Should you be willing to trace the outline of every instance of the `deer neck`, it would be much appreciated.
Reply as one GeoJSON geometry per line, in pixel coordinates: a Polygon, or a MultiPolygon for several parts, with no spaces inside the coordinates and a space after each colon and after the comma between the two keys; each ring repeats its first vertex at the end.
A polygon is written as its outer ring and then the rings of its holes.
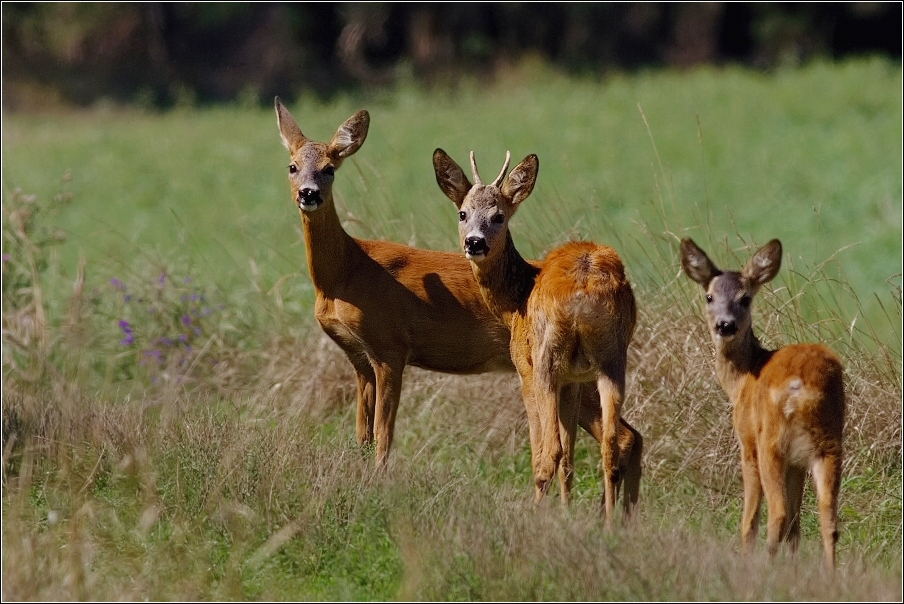
{"type": "Polygon", "coordinates": [[[473,271],[484,299],[493,314],[510,326],[514,314],[525,314],[527,300],[534,286],[535,279],[539,269],[524,260],[515,247],[510,233],[506,233],[506,241],[503,249],[494,259],[480,263],[472,263],[473,271]]]}
{"type": "Polygon", "coordinates": [[[320,209],[312,213],[299,210],[304,234],[307,261],[310,276],[318,296],[334,297],[338,288],[347,274],[347,270],[351,261],[350,257],[356,247],[352,238],[344,231],[332,201],[328,199],[320,209]]]}
{"type": "Polygon", "coordinates": [[[757,377],[769,353],[762,346],[753,333],[752,329],[748,328],[746,332],[741,333],[730,341],[726,341],[718,336],[713,336],[716,352],[716,372],[718,380],[723,389],[733,403],[737,400],[741,388],[748,377],[757,377]]]}

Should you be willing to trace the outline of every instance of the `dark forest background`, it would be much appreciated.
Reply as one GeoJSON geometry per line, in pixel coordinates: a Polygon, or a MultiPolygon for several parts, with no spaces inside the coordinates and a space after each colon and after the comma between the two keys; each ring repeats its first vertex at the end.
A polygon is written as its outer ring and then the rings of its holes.
{"type": "Polygon", "coordinates": [[[839,58],[855,54],[877,53],[901,59],[902,3],[184,3],[2,3],[3,108],[7,110],[25,110],[50,105],[88,106],[101,100],[163,108],[182,103],[239,102],[269,102],[276,93],[289,100],[304,93],[327,97],[341,92],[389,84],[406,77],[432,86],[454,82],[464,72],[488,78],[530,54],[575,74],[604,74],[613,70],[737,63],[761,69],[795,65],[817,58],[839,58]]]}

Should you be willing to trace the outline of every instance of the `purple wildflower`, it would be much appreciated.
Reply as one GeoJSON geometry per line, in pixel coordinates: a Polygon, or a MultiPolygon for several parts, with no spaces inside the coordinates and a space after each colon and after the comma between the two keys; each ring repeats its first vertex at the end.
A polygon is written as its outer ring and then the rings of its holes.
{"type": "Polygon", "coordinates": [[[201,315],[203,316],[207,316],[211,314],[212,310],[208,307],[203,307],[201,311],[201,315]]]}
{"type": "Polygon", "coordinates": [[[185,326],[189,326],[191,323],[191,319],[189,315],[186,314],[182,316],[181,321],[185,326]]]}
{"type": "Polygon", "coordinates": [[[166,277],[166,273],[164,272],[162,273],[161,273],[157,280],[157,283],[158,287],[163,287],[165,284],[166,277]]]}
{"type": "Polygon", "coordinates": [[[125,286],[123,282],[117,278],[113,277],[115,278],[110,279],[110,285],[116,290],[121,291],[125,291],[125,286]]]}
{"type": "Polygon", "coordinates": [[[183,278],[183,282],[186,284],[187,284],[191,282],[191,278],[187,276],[183,278]]]}
{"type": "Polygon", "coordinates": [[[119,320],[118,325],[125,336],[119,341],[120,345],[127,346],[132,344],[134,340],[134,336],[132,328],[126,320],[119,320]]]}
{"type": "Polygon", "coordinates": [[[10,259],[10,255],[7,253],[3,253],[2,256],[2,262],[5,263],[9,261],[10,259]]]}

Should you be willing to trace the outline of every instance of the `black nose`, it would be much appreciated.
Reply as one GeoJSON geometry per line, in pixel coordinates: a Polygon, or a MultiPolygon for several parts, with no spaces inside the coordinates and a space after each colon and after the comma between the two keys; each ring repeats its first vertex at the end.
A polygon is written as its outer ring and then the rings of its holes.
{"type": "Polygon", "coordinates": [[[318,204],[322,202],[319,189],[304,188],[299,191],[298,198],[299,203],[303,202],[308,205],[313,204],[318,204]]]}
{"type": "Polygon", "coordinates": [[[485,255],[489,249],[485,239],[482,237],[473,236],[465,238],[464,247],[467,254],[474,255],[485,255]]]}
{"type": "Polygon", "coordinates": [[[721,336],[727,336],[734,335],[737,331],[737,324],[733,321],[720,320],[722,321],[717,321],[715,328],[717,333],[721,336]]]}

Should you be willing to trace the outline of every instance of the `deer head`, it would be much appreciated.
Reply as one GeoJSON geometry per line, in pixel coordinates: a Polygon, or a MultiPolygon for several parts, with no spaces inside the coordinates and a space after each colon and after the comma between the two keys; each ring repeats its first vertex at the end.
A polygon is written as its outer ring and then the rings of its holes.
{"type": "Polygon", "coordinates": [[[705,289],[709,323],[714,338],[719,338],[725,341],[733,339],[739,333],[743,334],[751,330],[751,300],[762,285],[772,280],[780,270],[782,249],[780,240],[774,239],[758,250],[748,261],[741,272],[720,270],[690,238],[686,238],[681,241],[680,250],[682,268],[689,278],[701,285],[705,289]]]}
{"type": "Polygon", "coordinates": [[[459,230],[460,242],[467,257],[474,262],[480,262],[503,249],[508,238],[508,223],[522,201],[530,195],[536,181],[539,164],[537,155],[529,155],[516,166],[506,178],[506,174],[511,156],[508,152],[502,170],[492,183],[484,185],[478,174],[473,151],[470,155],[474,185],[469,181],[460,167],[441,149],[435,149],[433,161],[437,183],[446,196],[450,198],[459,210],[459,230]]]}
{"type": "Polygon", "coordinates": [[[289,178],[299,209],[305,212],[314,212],[325,203],[332,204],[332,187],[335,170],[339,168],[343,160],[356,152],[366,140],[369,124],[369,113],[363,110],[356,113],[341,125],[328,144],[312,141],[305,137],[289,112],[276,96],[275,106],[280,134],[284,145],[290,153],[289,178]]]}

